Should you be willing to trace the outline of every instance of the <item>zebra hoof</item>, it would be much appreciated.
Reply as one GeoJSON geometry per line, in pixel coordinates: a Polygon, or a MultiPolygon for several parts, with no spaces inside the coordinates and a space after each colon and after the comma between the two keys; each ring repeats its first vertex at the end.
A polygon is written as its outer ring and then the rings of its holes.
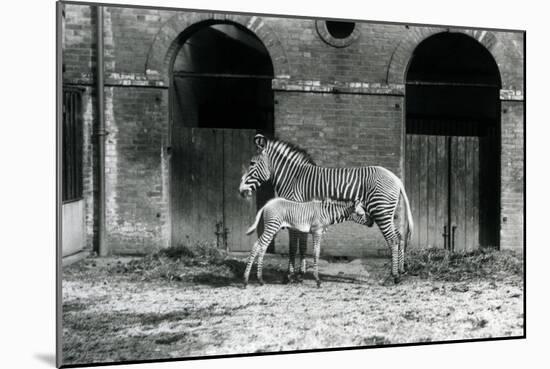
{"type": "Polygon", "coordinates": [[[316,282],[317,288],[321,288],[321,282],[319,281],[316,282]]]}
{"type": "Polygon", "coordinates": [[[395,276],[394,279],[394,284],[399,284],[401,280],[400,276],[395,276]]]}
{"type": "Polygon", "coordinates": [[[286,282],[284,283],[297,283],[298,279],[298,277],[294,274],[289,274],[284,278],[286,278],[286,282]]]}
{"type": "Polygon", "coordinates": [[[283,278],[283,282],[284,284],[288,284],[294,282],[296,280],[296,276],[293,274],[286,274],[283,278]]]}
{"type": "Polygon", "coordinates": [[[396,281],[392,280],[392,276],[391,275],[383,279],[380,283],[383,286],[387,287],[395,284],[395,282],[396,281]]]}
{"type": "Polygon", "coordinates": [[[263,279],[259,279],[259,283],[262,287],[264,284],[264,283],[263,279]]]}

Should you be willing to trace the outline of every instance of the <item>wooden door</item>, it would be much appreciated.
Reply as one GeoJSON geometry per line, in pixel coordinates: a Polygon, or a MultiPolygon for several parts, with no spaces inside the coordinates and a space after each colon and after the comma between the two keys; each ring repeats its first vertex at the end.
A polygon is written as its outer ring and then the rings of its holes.
{"type": "Polygon", "coordinates": [[[247,229],[253,224],[256,213],[256,202],[253,197],[245,199],[241,197],[238,190],[241,178],[245,170],[248,166],[251,158],[255,153],[254,137],[257,130],[237,129],[224,130],[224,173],[223,177],[224,185],[224,227],[227,231],[227,246],[230,251],[250,251],[257,238],[255,233],[249,236],[245,234],[247,229]]]}
{"type": "Polygon", "coordinates": [[[479,235],[480,221],[479,212],[480,208],[479,189],[480,168],[479,165],[479,137],[449,137],[450,171],[450,181],[449,192],[450,212],[449,217],[451,245],[453,251],[468,251],[479,248],[480,243],[479,235]]]}
{"type": "Polygon", "coordinates": [[[185,128],[179,127],[172,131],[171,187],[172,246],[185,245],[192,245],[198,242],[208,242],[231,251],[249,251],[256,237],[245,235],[246,230],[252,223],[256,210],[256,201],[241,198],[238,191],[239,184],[243,170],[247,165],[254,151],[253,138],[256,130],[213,129],[209,128],[185,128]]]}
{"type": "Polygon", "coordinates": [[[429,248],[433,247],[442,248],[447,244],[442,235],[448,222],[447,218],[449,210],[448,193],[449,178],[448,147],[448,140],[446,136],[424,135],[411,135],[406,135],[406,152],[407,164],[405,181],[414,221],[414,230],[411,241],[411,248],[429,248]]]}
{"type": "Polygon", "coordinates": [[[213,129],[185,128],[179,128],[176,135],[173,131],[172,142],[171,173],[171,205],[172,227],[172,246],[185,245],[191,245],[200,242],[217,243],[216,224],[223,221],[223,132],[213,129]]]}
{"type": "Polygon", "coordinates": [[[480,216],[481,201],[480,194],[480,137],[468,137],[408,134],[406,140],[407,165],[406,170],[406,188],[411,205],[415,227],[411,243],[412,248],[445,248],[460,251],[476,249],[480,244],[480,229],[486,225],[480,216]]]}

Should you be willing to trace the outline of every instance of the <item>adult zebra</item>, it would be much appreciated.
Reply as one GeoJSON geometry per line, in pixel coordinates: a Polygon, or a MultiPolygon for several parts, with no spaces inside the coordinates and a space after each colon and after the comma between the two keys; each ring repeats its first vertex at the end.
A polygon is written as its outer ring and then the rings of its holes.
{"type": "MultiPolygon", "coordinates": [[[[391,250],[392,258],[392,274],[395,284],[399,282],[399,273],[404,271],[404,251],[413,229],[413,222],[409,202],[401,180],[389,170],[378,166],[370,166],[350,168],[331,168],[317,166],[306,152],[284,141],[267,139],[259,133],[254,140],[259,152],[251,160],[248,171],[243,175],[239,188],[241,195],[249,196],[265,182],[272,181],[276,196],[299,202],[309,201],[316,198],[361,201],[364,205],[368,215],[378,226],[391,250]],[[408,225],[405,240],[402,239],[393,222],[400,195],[403,197],[408,225]]],[[[305,255],[307,234],[289,231],[290,242],[289,247],[289,278],[293,278],[295,253],[298,244],[301,259],[300,272],[305,273],[305,255]]]]}

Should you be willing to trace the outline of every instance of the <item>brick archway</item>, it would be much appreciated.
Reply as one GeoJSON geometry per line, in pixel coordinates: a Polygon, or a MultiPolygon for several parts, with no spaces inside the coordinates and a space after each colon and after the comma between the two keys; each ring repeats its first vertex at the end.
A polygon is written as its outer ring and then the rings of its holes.
{"type": "Polygon", "coordinates": [[[414,247],[436,247],[456,251],[467,251],[485,247],[499,248],[500,242],[500,162],[501,105],[500,101],[501,75],[493,50],[498,41],[494,35],[485,31],[449,30],[445,32],[433,28],[415,34],[415,43],[404,44],[396,50],[394,68],[388,70],[388,78],[393,78],[394,83],[405,83],[405,157],[406,188],[411,189],[410,203],[417,232],[410,243],[414,247]]]}
{"type": "MultiPolygon", "coordinates": [[[[493,51],[494,46],[497,42],[497,38],[491,31],[481,30],[475,30],[455,28],[448,28],[444,30],[438,27],[417,27],[411,28],[407,36],[398,44],[391,57],[387,72],[386,80],[388,84],[404,84],[407,71],[411,58],[416,47],[423,41],[429,37],[438,33],[447,32],[455,32],[464,34],[469,36],[476,40],[486,48],[492,55],[497,65],[501,64],[493,51]]],[[[508,85],[503,79],[502,86],[508,85]]]]}
{"type": "Polygon", "coordinates": [[[288,78],[290,71],[288,60],[283,47],[276,35],[265,22],[261,17],[246,15],[211,13],[180,13],[169,19],[162,27],[156,35],[148,54],[145,69],[146,74],[149,79],[154,79],[164,81],[167,86],[169,82],[169,74],[172,62],[180,47],[180,37],[187,37],[184,33],[189,27],[204,22],[214,23],[221,22],[228,22],[238,24],[249,30],[257,36],[262,42],[266,48],[272,60],[274,71],[274,78],[288,78]]]}

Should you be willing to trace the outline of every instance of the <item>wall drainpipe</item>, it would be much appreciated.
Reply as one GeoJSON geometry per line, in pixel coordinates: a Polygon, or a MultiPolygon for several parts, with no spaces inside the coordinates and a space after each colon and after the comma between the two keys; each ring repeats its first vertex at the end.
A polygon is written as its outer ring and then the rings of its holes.
{"type": "Polygon", "coordinates": [[[97,93],[97,106],[98,120],[97,129],[95,133],[98,141],[98,203],[98,252],[99,256],[105,256],[109,255],[109,248],[105,241],[105,137],[107,133],[105,129],[104,102],[104,57],[103,6],[97,6],[97,81],[96,89],[97,93]]]}

